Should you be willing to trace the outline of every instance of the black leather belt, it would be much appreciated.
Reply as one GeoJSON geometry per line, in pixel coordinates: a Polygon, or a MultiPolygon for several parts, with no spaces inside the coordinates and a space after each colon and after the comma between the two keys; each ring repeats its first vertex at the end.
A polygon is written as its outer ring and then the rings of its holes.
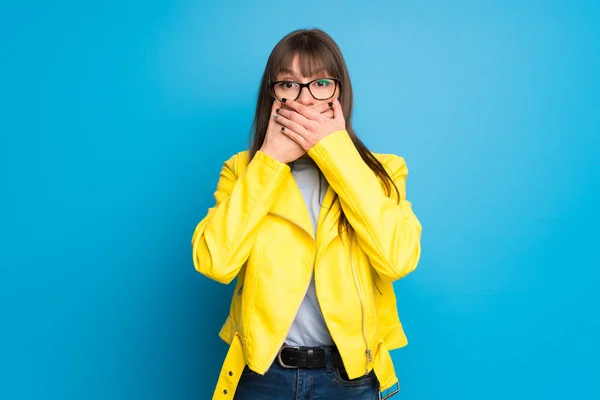
{"type": "MultiPolygon", "coordinates": [[[[278,363],[284,368],[326,368],[325,347],[300,347],[283,345],[279,351],[277,357],[278,363]]],[[[332,367],[336,368],[343,367],[343,363],[339,352],[336,347],[327,346],[330,350],[332,367]]]]}

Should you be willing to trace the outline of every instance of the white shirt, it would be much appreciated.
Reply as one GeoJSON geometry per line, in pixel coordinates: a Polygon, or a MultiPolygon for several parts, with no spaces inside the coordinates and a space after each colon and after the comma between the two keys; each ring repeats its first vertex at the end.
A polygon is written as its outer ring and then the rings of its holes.
{"type": "MultiPolygon", "coordinates": [[[[316,294],[314,277],[313,273],[309,287],[298,311],[285,341],[286,344],[294,346],[309,346],[313,347],[334,344],[323,318],[316,294]]],[[[320,210],[328,185],[326,179],[322,176],[315,162],[310,158],[299,158],[292,164],[292,174],[303,196],[309,212],[315,234],[320,210]],[[321,191],[318,190],[321,184],[321,191]]]]}

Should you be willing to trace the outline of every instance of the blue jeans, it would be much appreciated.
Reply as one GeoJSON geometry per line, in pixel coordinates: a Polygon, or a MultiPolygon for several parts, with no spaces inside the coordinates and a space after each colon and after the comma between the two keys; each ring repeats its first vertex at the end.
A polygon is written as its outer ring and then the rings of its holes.
{"type": "Polygon", "coordinates": [[[264,376],[251,371],[246,365],[239,382],[233,400],[367,400],[377,400],[379,383],[373,370],[368,374],[350,381],[344,368],[332,368],[330,354],[326,351],[327,368],[282,368],[276,359],[264,376]]]}

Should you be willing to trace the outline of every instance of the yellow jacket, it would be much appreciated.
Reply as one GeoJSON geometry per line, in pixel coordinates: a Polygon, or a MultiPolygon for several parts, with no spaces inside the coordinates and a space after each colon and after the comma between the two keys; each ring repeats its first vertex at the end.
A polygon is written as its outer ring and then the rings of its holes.
{"type": "Polygon", "coordinates": [[[192,237],[193,259],[196,270],[215,281],[227,284],[237,277],[229,314],[219,334],[230,346],[212,399],[232,399],[244,366],[260,374],[266,373],[285,339],[308,287],[314,270],[316,290],[325,322],[339,350],[349,378],[354,379],[374,369],[380,383],[381,398],[391,395],[399,388],[389,350],[405,346],[407,341],[397,313],[396,300],[392,283],[415,269],[420,257],[420,239],[422,228],[406,196],[405,184],[408,172],[404,159],[396,155],[374,153],[387,170],[400,191],[399,205],[394,191],[387,198],[377,177],[361,158],[346,130],[339,130],[322,139],[307,152],[330,183],[320,213],[315,237],[306,205],[288,166],[259,151],[248,165],[248,151],[237,153],[224,163],[214,196],[216,203],[197,226],[192,237]],[[339,237],[337,228],[341,208],[354,231],[353,240],[345,231],[339,237]],[[335,192],[339,196],[329,208],[335,192]]]}

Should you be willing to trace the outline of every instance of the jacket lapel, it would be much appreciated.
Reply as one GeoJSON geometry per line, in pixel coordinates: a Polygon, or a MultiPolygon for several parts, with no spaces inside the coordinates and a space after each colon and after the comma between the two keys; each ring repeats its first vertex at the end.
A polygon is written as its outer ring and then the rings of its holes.
{"type": "Polygon", "coordinates": [[[291,222],[307,232],[310,236],[314,238],[314,232],[306,204],[298,186],[295,181],[291,172],[289,172],[280,187],[280,191],[276,200],[269,213],[285,219],[291,222]]]}
{"type": "MultiPolygon", "coordinates": [[[[286,177],[280,187],[280,192],[269,213],[276,216],[283,218],[296,225],[303,230],[311,237],[315,239],[314,232],[306,204],[299,188],[291,172],[286,177]]],[[[337,229],[339,217],[341,213],[341,206],[338,197],[332,205],[335,194],[331,186],[328,186],[319,214],[317,228],[316,243],[318,249],[325,247],[338,235],[337,229]]]]}
{"type": "Polygon", "coordinates": [[[325,248],[338,234],[337,230],[339,217],[341,213],[341,206],[338,197],[332,205],[335,194],[334,190],[329,186],[323,201],[323,204],[320,211],[317,233],[317,249],[325,248]]]}

